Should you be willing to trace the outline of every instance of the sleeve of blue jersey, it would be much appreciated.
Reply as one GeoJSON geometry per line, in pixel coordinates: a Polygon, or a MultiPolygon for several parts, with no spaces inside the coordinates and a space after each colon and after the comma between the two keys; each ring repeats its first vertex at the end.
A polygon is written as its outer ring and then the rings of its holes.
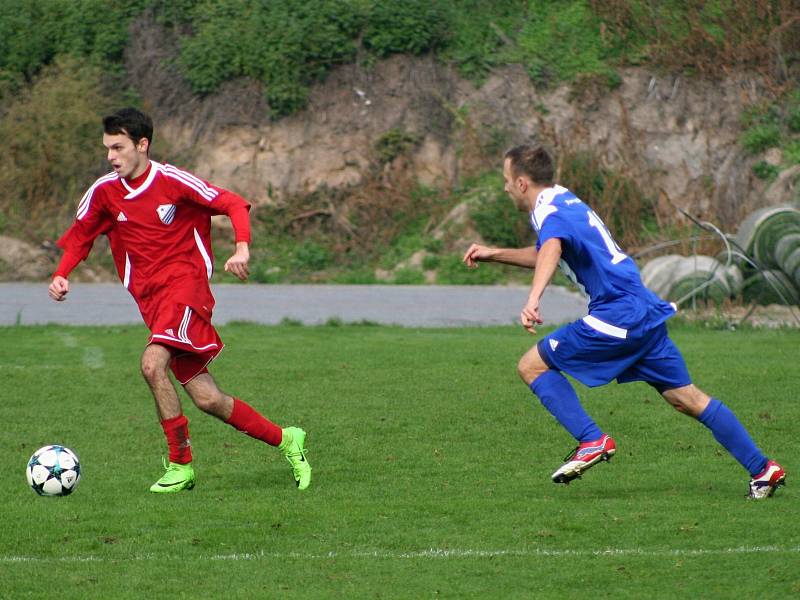
{"type": "Polygon", "coordinates": [[[557,211],[547,216],[543,225],[538,234],[537,245],[538,250],[548,240],[552,238],[557,238],[568,241],[571,237],[571,228],[569,222],[557,211]]]}

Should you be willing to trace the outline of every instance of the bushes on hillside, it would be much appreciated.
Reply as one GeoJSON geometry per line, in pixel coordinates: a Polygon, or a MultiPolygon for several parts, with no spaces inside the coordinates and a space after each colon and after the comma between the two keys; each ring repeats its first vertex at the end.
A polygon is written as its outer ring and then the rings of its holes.
{"type": "Polygon", "coordinates": [[[366,47],[382,57],[395,53],[421,54],[445,46],[452,31],[452,19],[455,8],[451,2],[432,2],[428,0],[406,0],[402,2],[374,2],[367,12],[365,20],[364,41],[366,47]]]}
{"type": "Polygon", "coordinates": [[[55,238],[73,217],[80,197],[96,177],[107,170],[104,151],[101,144],[102,129],[101,118],[114,101],[101,91],[101,71],[96,67],[80,63],[70,58],[60,58],[52,65],[43,70],[30,87],[25,89],[10,103],[0,121],[0,136],[5,146],[0,168],[0,212],[4,215],[3,228],[36,243],[55,238]]]}
{"type": "Polygon", "coordinates": [[[206,0],[199,3],[190,14],[195,35],[183,38],[180,61],[187,78],[196,92],[203,93],[214,91],[222,81],[236,77],[247,76],[264,82],[268,101],[274,114],[281,115],[293,112],[304,106],[310,83],[324,75],[333,65],[351,61],[355,52],[356,34],[362,25],[363,17],[352,2],[345,0],[321,0],[312,3],[302,0],[256,3],[249,0],[206,0]]]}
{"type": "Polygon", "coordinates": [[[521,0],[515,3],[488,0],[405,0],[401,3],[376,0],[133,0],[123,3],[101,0],[0,0],[0,93],[30,79],[59,54],[88,57],[93,64],[121,72],[130,21],[148,11],[180,41],[179,64],[196,93],[212,93],[227,79],[244,76],[262,81],[274,116],[288,114],[304,107],[310,85],[337,64],[354,61],[359,54],[384,57],[396,52],[418,54],[434,51],[460,68],[464,74],[479,81],[495,64],[520,63],[541,83],[572,80],[579,75],[598,75],[614,82],[613,71],[617,66],[647,62],[671,68],[721,72],[738,65],[769,70],[778,79],[786,81],[800,58],[800,12],[793,0],[775,0],[754,3],[750,0],[695,0],[654,3],[641,0],[521,0]]]}
{"type": "Polygon", "coordinates": [[[31,81],[43,66],[51,64],[57,56],[68,54],[76,57],[87,58],[92,64],[120,70],[122,55],[127,39],[127,23],[132,15],[141,12],[144,3],[133,0],[124,5],[103,0],[51,0],[44,2],[33,0],[0,0],[0,78],[17,84],[31,81]]]}

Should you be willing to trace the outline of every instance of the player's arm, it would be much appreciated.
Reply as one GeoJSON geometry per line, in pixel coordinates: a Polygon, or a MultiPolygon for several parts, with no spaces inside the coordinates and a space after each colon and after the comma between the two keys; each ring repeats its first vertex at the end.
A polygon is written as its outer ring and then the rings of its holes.
{"type": "Polygon", "coordinates": [[[468,249],[463,258],[463,262],[470,268],[478,268],[478,262],[495,262],[533,269],[536,265],[537,257],[537,251],[535,246],[531,246],[523,248],[493,248],[473,243],[468,249]]]}
{"type": "Polygon", "coordinates": [[[250,204],[239,195],[226,189],[208,184],[217,194],[209,203],[205,198],[194,198],[194,200],[206,204],[214,214],[222,214],[227,215],[231,222],[234,231],[235,241],[235,250],[225,263],[224,270],[231,273],[241,280],[246,281],[249,275],[249,247],[251,240],[250,219],[249,214],[250,204]]]}
{"type": "Polygon", "coordinates": [[[235,251],[225,263],[224,270],[231,273],[241,280],[246,281],[249,275],[249,246],[251,240],[249,210],[251,205],[235,193],[218,188],[221,194],[212,202],[214,211],[228,216],[234,229],[235,243],[235,251]]]}
{"type": "Polygon", "coordinates": [[[92,196],[94,191],[90,190],[81,202],[76,219],[67,231],[57,240],[57,245],[64,250],[48,288],[48,294],[54,301],[64,301],[69,291],[69,275],[79,263],[86,259],[92,248],[95,239],[100,235],[109,231],[111,226],[107,220],[101,206],[101,200],[92,196]]]}
{"type": "Polygon", "coordinates": [[[82,260],[81,256],[68,250],[65,250],[55,271],[51,282],[48,288],[48,293],[51,298],[56,301],[64,301],[69,291],[68,275],[82,260]]]}
{"type": "Polygon", "coordinates": [[[249,243],[245,241],[237,241],[234,253],[225,263],[224,270],[233,274],[243,281],[246,281],[249,275],[249,243]]]}
{"type": "Polygon", "coordinates": [[[543,322],[540,312],[540,300],[545,290],[552,278],[560,261],[562,249],[560,238],[550,238],[542,244],[539,250],[532,284],[527,303],[521,313],[521,323],[531,333],[536,333],[535,326],[543,322]]]}

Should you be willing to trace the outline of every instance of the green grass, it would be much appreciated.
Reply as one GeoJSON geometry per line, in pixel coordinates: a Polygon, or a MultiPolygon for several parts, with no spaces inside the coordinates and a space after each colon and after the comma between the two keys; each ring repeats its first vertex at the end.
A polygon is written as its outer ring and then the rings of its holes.
{"type": "Polygon", "coordinates": [[[244,398],[278,423],[306,427],[315,479],[307,493],[294,490],[288,464],[274,451],[185,405],[191,426],[198,484],[193,492],[164,497],[146,492],[160,474],[164,444],[149,394],[138,372],[138,358],[147,335],[143,328],[0,327],[0,416],[4,424],[0,465],[6,481],[0,489],[3,523],[0,539],[0,598],[172,598],[584,598],[590,595],[620,598],[725,598],[774,593],[777,598],[800,593],[800,538],[795,425],[800,418],[796,400],[798,331],[710,331],[682,324],[672,329],[698,385],[723,399],[740,417],[762,448],[787,468],[789,485],[768,502],[745,500],[747,476],[701,425],[676,413],[643,383],[579,390],[588,410],[618,441],[617,457],[568,487],[555,487],[548,478],[573,443],[517,379],[514,364],[535,339],[517,328],[422,330],[370,326],[270,327],[236,324],[220,328],[227,347],[213,369],[221,387],[244,398]],[[72,497],[38,498],[24,483],[24,465],[33,450],[51,442],[74,448],[82,460],[83,480],[72,497]]]}

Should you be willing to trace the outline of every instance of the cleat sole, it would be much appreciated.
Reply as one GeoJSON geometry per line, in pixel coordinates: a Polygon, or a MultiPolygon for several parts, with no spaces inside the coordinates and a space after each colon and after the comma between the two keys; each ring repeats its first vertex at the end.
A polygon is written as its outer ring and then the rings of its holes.
{"type": "Polygon", "coordinates": [[[564,472],[552,477],[552,481],[557,484],[568,484],[575,479],[580,479],[583,473],[599,462],[609,462],[615,453],[615,449],[600,455],[592,461],[588,462],[581,468],[564,472]]]}
{"type": "Polygon", "coordinates": [[[185,484],[179,484],[172,486],[152,486],[149,491],[153,493],[167,494],[174,493],[178,493],[182,491],[190,491],[194,489],[195,485],[195,480],[191,480],[191,481],[185,484]]]}

